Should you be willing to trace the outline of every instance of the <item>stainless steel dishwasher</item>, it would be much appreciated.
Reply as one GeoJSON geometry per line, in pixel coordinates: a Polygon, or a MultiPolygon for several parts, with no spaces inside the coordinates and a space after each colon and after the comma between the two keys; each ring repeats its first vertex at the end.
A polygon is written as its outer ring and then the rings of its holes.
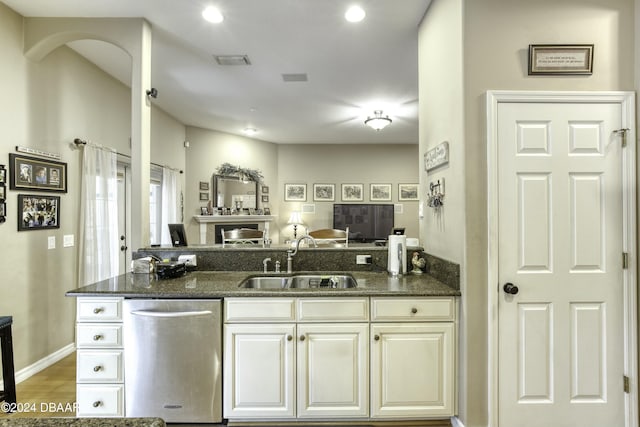
{"type": "Polygon", "coordinates": [[[220,422],[222,418],[221,357],[221,300],[146,300],[126,299],[124,304],[125,404],[125,417],[161,417],[167,422],[204,423],[220,422]]]}

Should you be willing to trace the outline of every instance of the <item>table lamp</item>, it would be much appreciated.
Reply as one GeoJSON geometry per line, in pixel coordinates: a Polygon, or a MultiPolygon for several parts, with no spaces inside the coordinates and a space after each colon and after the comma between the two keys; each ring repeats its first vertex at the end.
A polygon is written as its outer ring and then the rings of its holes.
{"type": "Polygon", "coordinates": [[[298,211],[292,211],[290,217],[288,221],[288,224],[293,225],[294,235],[294,241],[297,237],[297,227],[298,225],[302,225],[304,224],[301,217],[301,213],[298,211]]]}

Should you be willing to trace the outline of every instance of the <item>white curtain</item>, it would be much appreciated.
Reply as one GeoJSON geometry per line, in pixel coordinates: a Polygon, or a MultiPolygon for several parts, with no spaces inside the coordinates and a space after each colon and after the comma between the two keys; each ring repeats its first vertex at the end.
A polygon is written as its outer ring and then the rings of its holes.
{"type": "Polygon", "coordinates": [[[117,196],[117,155],[113,150],[88,144],[83,147],[81,206],[80,226],[80,275],[79,279],[82,284],[86,285],[118,275],[119,271],[118,209],[117,196]]]}
{"type": "Polygon", "coordinates": [[[178,172],[168,167],[163,167],[163,171],[161,191],[161,245],[170,244],[172,243],[168,228],[168,224],[176,223],[179,222],[178,217],[179,210],[178,205],[179,195],[178,172]]]}

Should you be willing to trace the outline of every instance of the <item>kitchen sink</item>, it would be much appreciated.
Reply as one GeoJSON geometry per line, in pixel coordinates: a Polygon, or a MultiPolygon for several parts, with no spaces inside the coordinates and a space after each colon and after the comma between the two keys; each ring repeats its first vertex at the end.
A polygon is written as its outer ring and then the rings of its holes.
{"type": "Polygon", "coordinates": [[[253,276],[255,277],[250,277],[242,282],[239,287],[243,288],[266,289],[273,289],[288,288],[292,277],[268,276],[253,276]]]}
{"type": "Polygon", "coordinates": [[[289,288],[310,288],[333,289],[340,289],[353,288],[357,287],[357,281],[350,275],[343,274],[341,275],[308,275],[297,275],[293,276],[289,288]]]}
{"type": "Polygon", "coordinates": [[[346,274],[295,274],[291,276],[253,276],[249,277],[239,284],[239,288],[264,289],[342,289],[353,288],[357,287],[357,283],[353,276],[346,274]]]}

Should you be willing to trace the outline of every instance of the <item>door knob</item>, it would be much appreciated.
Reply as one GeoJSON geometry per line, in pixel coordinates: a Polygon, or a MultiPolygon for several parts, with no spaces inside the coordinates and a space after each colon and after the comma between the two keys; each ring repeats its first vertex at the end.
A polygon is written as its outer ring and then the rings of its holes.
{"type": "Polygon", "coordinates": [[[517,286],[511,283],[506,283],[503,287],[504,292],[508,294],[515,295],[519,292],[519,290],[517,286]]]}
{"type": "Polygon", "coordinates": [[[122,251],[126,251],[128,248],[127,246],[123,245],[120,247],[121,252],[122,251]]]}

